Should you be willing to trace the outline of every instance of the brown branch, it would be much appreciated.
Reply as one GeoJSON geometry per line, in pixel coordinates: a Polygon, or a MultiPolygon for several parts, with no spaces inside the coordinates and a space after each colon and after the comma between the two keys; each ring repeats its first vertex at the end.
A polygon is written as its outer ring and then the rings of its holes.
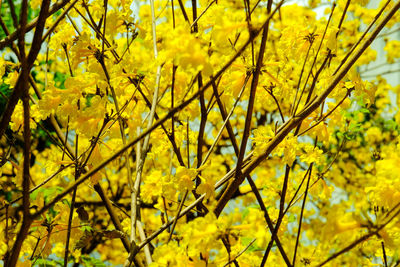
{"type": "Polygon", "coordinates": [[[383,240],[381,243],[383,254],[383,256],[385,267],[388,267],[387,258],[385,248],[383,240]]]}
{"type": "Polygon", "coordinates": [[[174,8],[174,4],[173,0],[171,0],[171,5],[172,9],[171,7],[172,13],[172,17],[173,25],[173,29],[175,29],[175,15],[174,8]]]}
{"type": "Polygon", "coordinates": [[[340,30],[345,17],[347,13],[348,8],[350,4],[351,0],[347,0],[346,4],[341,17],[339,22],[338,27],[339,31],[336,34],[336,38],[338,35],[340,30]]]}
{"type": "MultiPolygon", "coordinates": [[[[243,160],[247,145],[248,138],[250,134],[251,123],[253,115],[253,110],[256,92],[256,89],[258,85],[259,76],[261,72],[261,68],[263,63],[265,48],[268,36],[268,32],[269,22],[264,25],[261,43],[259,53],[255,70],[253,73],[253,77],[252,79],[248,106],[247,109],[244,132],[241,143],[238,157],[237,162],[237,167],[241,165],[243,160]]],[[[238,167],[236,170],[236,179],[238,179],[240,175],[240,170],[238,167]]],[[[217,213],[217,217],[219,214],[219,209],[216,209],[217,213]]],[[[219,206],[217,203],[217,207],[219,206]]],[[[273,1],[268,1],[271,2],[273,1]]]]}
{"type": "MultiPolygon", "coordinates": [[[[31,139],[30,118],[29,95],[28,77],[30,69],[24,53],[25,45],[24,38],[25,40],[25,33],[27,18],[28,5],[27,0],[23,0],[22,3],[20,16],[21,20],[20,33],[18,43],[21,50],[22,48],[21,59],[22,69],[18,78],[19,84],[17,88],[20,92],[23,102],[24,125],[23,126],[24,134],[23,167],[22,193],[23,203],[23,222],[19,231],[15,242],[11,251],[11,255],[6,262],[6,266],[15,266],[18,260],[22,245],[28,233],[32,221],[31,218],[29,209],[30,203],[29,193],[30,181],[30,161],[31,139]]],[[[44,13],[48,12],[45,8],[44,13]]]]}
{"type": "Polygon", "coordinates": [[[181,8],[182,14],[184,17],[185,21],[187,21],[190,25],[189,19],[187,14],[183,3],[182,0],[178,0],[180,8],[181,8]]]}
{"type": "Polygon", "coordinates": [[[312,174],[312,170],[313,164],[312,162],[309,168],[309,173],[307,181],[302,204],[301,209],[299,220],[299,225],[297,233],[295,246],[292,264],[294,265],[295,264],[296,256],[300,238],[301,233],[301,229],[302,223],[306,200],[309,188],[310,179],[312,174]]]}
{"type": "Polygon", "coordinates": [[[285,121],[283,113],[280,106],[279,102],[273,93],[273,88],[274,88],[272,85],[271,87],[267,89],[265,86],[264,88],[267,92],[268,93],[271,95],[274,100],[276,104],[280,115],[282,120],[282,123],[285,123],[285,121]]]}
{"type": "MultiPolygon", "coordinates": [[[[286,163],[285,168],[285,173],[284,180],[281,192],[281,196],[280,203],[278,218],[273,231],[272,232],[271,240],[268,244],[263,257],[261,264],[261,266],[264,266],[267,260],[269,254],[271,250],[275,239],[276,239],[278,231],[283,219],[284,215],[284,207],[287,189],[287,186],[289,178],[290,170],[290,168],[286,163]]],[[[290,265],[290,261],[285,262],[289,265],[290,265]]]]}
{"type": "MultiPolygon", "coordinates": [[[[107,210],[116,229],[123,232],[123,229],[120,221],[119,218],[112,207],[112,204],[108,197],[105,194],[104,190],[99,184],[95,184],[94,187],[95,190],[99,195],[105,205],[107,210]]],[[[127,237],[125,236],[124,236],[120,238],[127,252],[131,251],[130,250],[130,243],[127,237]]]]}
{"type": "MultiPolygon", "coordinates": [[[[201,114],[198,137],[197,142],[197,168],[201,166],[203,155],[203,146],[205,145],[204,136],[205,128],[207,120],[207,111],[205,103],[204,92],[200,95],[200,106],[201,114]]],[[[202,86],[202,78],[201,73],[198,77],[198,80],[199,90],[202,86]]],[[[198,186],[197,182],[200,182],[199,178],[196,183],[196,186],[198,186]]]]}
{"type": "Polygon", "coordinates": [[[179,215],[181,212],[188,194],[188,190],[186,190],[179,204],[177,215],[173,221],[171,229],[169,235],[167,243],[171,240],[172,236],[178,220],[179,219],[179,215]]]}
{"type": "MultiPolygon", "coordinates": [[[[197,25],[198,20],[204,15],[211,6],[213,3],[217,2],[216,0],[212,0],[207,6],[201,13],[198,17],[194,18],[194,20],[192,24],[191,25],[191,29],[196,23],[197,25]]],[[[172,10],[173,8],[173,0],[172,1],[172,10]]],[[[174,22],[174,29],[175,27],[175,20],[174,22]]],[[[174,11],[173,13],[173,18],[174,16],[174,11]]]]}

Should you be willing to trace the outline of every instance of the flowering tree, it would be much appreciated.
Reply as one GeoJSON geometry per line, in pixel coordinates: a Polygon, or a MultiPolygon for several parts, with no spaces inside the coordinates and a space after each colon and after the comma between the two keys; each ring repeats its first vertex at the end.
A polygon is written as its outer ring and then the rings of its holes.
{"type": "MultiPolygon", "coordinates": [[[[364,80],[378,54],[369,44],[396,29],[400,1],[381,1],[378,7],[368,9],[366,0],[310,1],[307,7],[282,1],[162,0],[158,1],[74,0],[10,1],[1,1],[1,106],[0,255],[5,266],[82,264],[86,266],[124,265],[147,266],[308,266],[361,266],[380,263],[390,267],[399,264],[400,163],[399,114],[395,100],[400,88],[391,86],[381,74],[364,80]],[[325,15],[317,17],[315,9],[324,10],[325,15]]],[[[396,64],[400,55],[400,41],[385,38],[387,64],[396,64]]]]}

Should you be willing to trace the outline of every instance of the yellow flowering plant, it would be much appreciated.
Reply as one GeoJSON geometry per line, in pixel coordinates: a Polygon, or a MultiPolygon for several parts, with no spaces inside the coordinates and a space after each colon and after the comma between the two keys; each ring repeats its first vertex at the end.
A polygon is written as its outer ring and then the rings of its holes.
{"type": "Polygon", "coordinates": [[[239,1],[193,0],[188,2],[160,0],[138,1],[120,0],[0,1],[0,265],[7,266],[121,266],[398,266],[400,250],[400,190],[399,87],[386,76],[399,71],[389,68],[399,62],[399,41],[392,37],[398,26],[400,1],[311,0],[302,5],[294,1],[252,0],[239,1]],[[380,50],[371,45],[375,40],[383,44],[380,50]],[[374,61],[384,58],[381,66],[374,61]]]}

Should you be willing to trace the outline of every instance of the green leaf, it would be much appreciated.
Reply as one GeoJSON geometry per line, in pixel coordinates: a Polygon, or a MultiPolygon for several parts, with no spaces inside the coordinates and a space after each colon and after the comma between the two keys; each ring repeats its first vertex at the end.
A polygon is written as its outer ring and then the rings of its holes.
{"type": "Polygon", "coordinates": [[[105,267],[106,265],[99,259],[94,258],[89,256],[84,256],[86,255],[82,256],[81,257],[81,258],[84,264],[84,266],[91,267],[105,267]]]}
{"type": "Polygon", "coordinates": [[[31,199],[35,200],[37,196],[39,193],[43,193],[43,194],[45,201],[46,202],[47,202],[53,197],[58,194],[58,193],[63,191],[63,188],[59,186],[53,186],[55,187],[45,188],[41,188],[35,191],[30,195],[31,199]]]}
{"type": "Polygon", "coordinates": [[[361,107],[360,112],[369,114],[370,112],[370,110],[366,108],[362,108],[361,107]]]}
{"type": "Polygon", "coordinates": [[[85,231],[89,232],[93,231],[93,228],[89,225],[85,225],[81,227],[81,229],[83,232],[87,232],[85,231]]]}
{"type": "Polygon", "coordinates": [[[295,222],[296,220],[296,216],[294,214],[290,214],[288,218],[288,222],[290,223],[291,222],[295,222]]]}
{"type": "Polygon", "coordinates": [[[6,107],[7,99],[11,94],[12,90],[10,88],[9,90],[9,85],[3,83],[3,84],[0,85],[0,117],[4,111],[5,107],[6,107]]]}
{"type": "Polygon", "coordinates": [[[357,132],[361,130],[361,125],[363,124],[359,123],[351,123],[349,127],[349,131],[353,132],[357,132]]]}
{"type": "Polygon", "coordinates": [[[384,126],[387,130],[392,131],[396,129],[397,127],[397,123],[393,120],[387,120],[385,121],[384,122],[384,126]]]}
{"type": "Polygon", "coordinates": [[[245,210],[244,208],[244,211],[242,213],[242,220],[246,218],[250,211],[247,207],[245,210]]]}
{"type": "Polygon", "coordinates": [[[345,133],[344,136],[344,138],[348,139],[346,140],[350,140],[354,139],[354,135],[347,133],[345,133]]]}
{"type": "MultiPolygon", "coordinates": [[[[254,244],[256,243],[254,241],[253,244],[251,244],[247,250],[247,251],[251,252],[258,251],[264,251],[265,249],[260,247],[254,244]]],[[[243,246],[248,246],[254,239],[255,238],[247,237],[242,237],[241,240],[243,246]]]]}
{"type": "Polygon", "coordinates": [[[57,266],[55,262],[53,261],[40,258],[41,259],[37,259],[34,265],[35,266],[46,267],[50,267],[57,266]]]}
{"type": "Polygon", "coordinates": [[[55,86],[61,89],[65,89],[64,83],[66,79],[69,76],[65,74],[60,72],[56,71],[54,75],[54,78],[55,86]]]}
{"type": "Polygon", "coordinates": [[[47,188],[43,188],[42,192],[43,192],[45,199],[51,197],[55,196],[58,192],[62,192],[63,190],[63,188],[58,186],[54,186],[54,187],[47,188]]]}

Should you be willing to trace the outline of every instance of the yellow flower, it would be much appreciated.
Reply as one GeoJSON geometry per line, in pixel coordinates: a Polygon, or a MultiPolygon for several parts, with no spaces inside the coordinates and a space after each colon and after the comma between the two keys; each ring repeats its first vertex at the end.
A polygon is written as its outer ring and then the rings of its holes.
{"type": "Polygon", "coordinates": [[[249,139],[252,139],[255,145],[255,154],[258,154],[263,153],[266,147],[269,142],[275,135],[270,125],[266,125],[268,126],[260,126],[252,132],[254,137],[249,139]]]}
{"type": "Polygon", "coordinates": [[[336,229],[335,232],[337,234],[347,231],[359,228],[360,227],[360,223],[352,219],[340,219],[336,221],[335,228],[336,229]]]}
{"type": "Polygon", "coordinates": [[[199,217],[183,226],[183,230],[182,235],[183,236],[182,245],[187,247],[187,255],[190,257],[198,257],[199,253],[208,253],[210,249],[216,247],[217,238],[218,238],[220,231],[217,224],[217,219],[214,213],[210,212],[204,217],[199,217]]]}
{"type": "Polygon", "coordinates": [[[160,181],[162,181],[161,176],[162,178],[162,172],[158,170],[156,170],[143,177],[143,183],[145,183],[141,186],[141,190],[140,193],[141,197],[145,203],[152,203],[154,199],[162,194],[162,186],[160,186],[160,181]]]}
{"type": "Polygon", "coordinates": [[[20,99],[17,104],[12,115],[10,125],[12,130],[15,131],[22,129],[24,120],[23,113],[23,107],[22,102],[20,99]]]}
{"type": "Polygon", "coordinates": [[[285,138],[278,146],[276,150],[275,154],[282,156],[283,156],[283,162],[288,165],[291,166],[296,158],[298,152],[299,146],[297,139],[297,138],[293,133],[289,133],[285,138]]]}
{"type": "Polygon", "coordinates": [[[176,170],[175,178],[178,184],[178,189],[181,190],[189,190],[193,189],[194,185],[194,183],[193,181],[196,177],[198,172],[196,169],[192,168],[187,168],[182,166],[178,166],[176,170]]]}
{"type": "Polygon", "coordinates": [[[173,30],[168,30],[168,31],[163,42],[164,47],[161,47],[160,52],[160,57],[164,58],[168,60],[172,60],[176,65],[182,67],[187,72],[191,72],[196,73],[201,70],[203,75],[208,76],[212,75],[212,66],[209,61],[208,51],[208,46],[206,43],[202,43],[199,38],[197,38],[190,33],[190,29],[184,24],[178,26],[173,30]]]}
{"type": "Polygon", "coordinates": [[[371,127],[369,128],[368,128],[365,134],[366,134],[366,138],[369,143],[376,143],[381,141],[383,136],[381,130],[377,127],[371,127]]]}
{"type": "Polygon", "coordinates": [[[305,152],[300,156],[300,160],[301,160],[306,163],[310,164],[314,162],[314,163],[318,164],[316,165],[321,164],[323,151],[320,149],[310,144],[308,144],[304,146],[305,152]]]}
{"type": "Polygon", "coordinates": [[[209,199],[210,197],[214,196],[214,186],[208,183],[204,182],[202,182],[198,187],[196,191],[198,194],[202,194],[204,193],[206,194],[205,199],[209,199]]]}
{"type": "Polygon", "coordinates": [[[398,40],[391,40],[387,42],[385,47],[384,50],[388,53],[386,54],[387,62],[391,64],[396,62],[394,60],[400,57],[400,41],[398,40]]]}
{"type": "Polygon", "coordinates": [[[14,88],[14,87],[18,79],[19,74],[18,73],[17,71],[13,71],[15,72],[10,72],[6,78],[4,79],[4,83],[9,85],[10,87],[11,88],[9,89],[14,88]]]}
{"type": "MultiPolygon", "coordinates": [[[[348,76],[348,77],[351,81],[351,82],[355,89],[355,94],[357,95],[361,95],[361,96],[365,95],[368,97],[365,101],[368,107],[375,102],[375,96],[377,89],[377,87],[372,84],[371,83],[362,81],[360,76],[354,68],[349,71],[348,76]]],[[[346,82],[346,87],[349,88],[350,84],[346,82]]]]}
{"type": "Polygon", "coordinates": [[[327,47],[331,52],[334,55],[336,55],[337,51],[337,39],[336,35],[337,35],[339,29],[337,28],[330,30],[330,32],[327,41],[327,47]]]}

